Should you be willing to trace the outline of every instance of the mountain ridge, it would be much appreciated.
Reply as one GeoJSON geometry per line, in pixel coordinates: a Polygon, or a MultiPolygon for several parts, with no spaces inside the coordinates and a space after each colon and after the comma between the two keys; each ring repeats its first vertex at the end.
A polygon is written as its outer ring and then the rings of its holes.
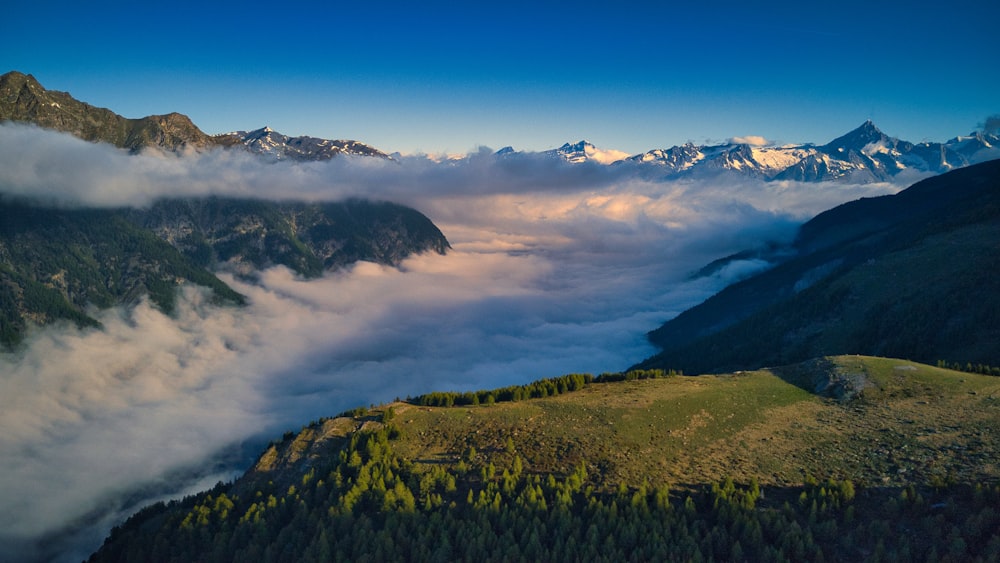
{"type": "MultiPolygon", "coordinates": [[[[617,166],[632,166],[647,174],[654,174],[661,179],[728,173],[770,181],[827,182],[887,182],[905,170],[936,174],[1000,157],[1000,136],[983,132],[957,137],[943,143],[925,142],[915,144],[886,135],[869,119],[858,127],[823,145],[810,143],[775,146],[732,141],[716,145],[697,145],[690,143],[619,158],[612,157],[617,151],[601,149],[588,141],[569,143],[540,154],[561,159],[572,164],[593,163],[617,166]]],[[[505,157],[518,153],[508,146],[495,154],[505,157]]]]}
{"type": "MultiPolygon", "coordinates": [[[[171,313],[179,284],[191,283],[212,289],[218,302],[242,305],[245,299],[214,275],[224,270],[249,279],[265,268],[282,265],[307,278],[362,260],[395,266],[411,254],[426,252],[446,253],[451,246],[436,225],[416,210],[387,202],[373,202],[357,199],[329,203],[279,202],[233,198],[160,198],[144,208],[85,209],[60,208],[25,197],[0,196],[0,304],[0,348],[17,346],[30,326],[68,320],[81,327],[98,326],[90,307],[133,306],[146,295],[163,313],[171,313]]],[[[174,113],[130,119],[73,99],[68,93],[45,90],[32,75],[12,72],[0,76],[0,120],[22,121],[68,133],[92,142],[104,142],[135,153],[150,149],[180,152],[232,147],[277,160],[325,160],[344,153],[386,158],[386,154],[356,141],[329,141],[307,137],[290,138],[266,128],[246,134],[206,135],[182,114],[174,113]]]]}
{"type": "Polygon", "coordinates": [[[13,71],[0,76],[0,120],[30,122],[42,127],[69,133],[88,141],[103,142],[134,152],[153,147],[169,150],[182,150],[190,148],[207,148],[213,146],[225,146],[225,142],[218,141],[201,131],[188,117],[178,113],[149,116],[137,119],[125,118],[108,109],[96,107],[77,100],[65,92],[47,90],[31,75],[13,71]]]}
{"type": "Polygon", "coordinates": [[[194,264],[175,248],[152,233],[135,226],[114,210],[72,210],[43,208],[24,202],[0,198],[0,342],[0,346],[10,347],[20,341],[29,325],[42,325],[65,319],[81,327],[96,327],[99,323],[87,312],[91,307],[106,308],[118,304],[133,305],[147,295],[160,310],[169,314],[174,308],[177,286],[184,281],[211,289],[216,302],[243,305],[245,298],[206,270],[194,264]]]}
{"type": "Polygon", "coordinates": [[[128,216],[136,225],[155,233],[201,264],[214,270],[227,270],[245,276],[275,265],[284,265],[304,277],[317,277],[327,270],[335,269],[360,260],[366,260],[395,266],[411,254],[426,252],[444,254],[451,248],[444,235],[426,216],[408,207],[387,202],[373,202],[357,199],[329,203],[273,202],[251,199],[208,197],[159,200],[148,208],[128,210],[128,216]]]}
{"type": "Polygon", "coordinates": [[[222,135],[236,138],[251,152],[275,160],[318,161],[331,159],[339,155],[374,157],[391,160],[389,155],[369,145],[353,140],[330,140],[307,136],[289,137],[266,126],[262,128],[250,131],[238,131],[222,135]]]}
{"type": "Polygon", "coordinates": [[[288,159],[303,161],[327,160],[341,154],[385,158],[389,156],[375,148],[353,140],[330,140],[304,136],[294,137],[283,135],[266,127],[258,130],[208,135],[196,126],[188,116],[176,112],[133,119],[123,117],[109,109],[96,107],[77,100],[68,93],[45,89],[33,75],[11,71],[0,76],[0,121],[30,122],[45,128],[72,134],[87,141],[107,143],[134,153],[149,149],[183,152],[189,150],[209,150],[215,148],[239,148],[275,161],[288,159]]]}

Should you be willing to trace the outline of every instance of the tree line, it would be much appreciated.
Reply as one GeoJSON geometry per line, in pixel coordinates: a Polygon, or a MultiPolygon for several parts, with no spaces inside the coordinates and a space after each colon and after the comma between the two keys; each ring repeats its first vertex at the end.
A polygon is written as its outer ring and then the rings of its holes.
{"type": "Polygon", "coordinates": [[[497,389],[462,392],[433,392],[406,399],[409,403],[422,406],[449,407],[454,406],[488,405],[500,402],[509,402],[554,396],[577,391],[591,384],[661,378],[683,374],[677,370],[645,369],[602,374],[595,377],[591,374],[570,374],[557,377],[538,380],[528,384],[510,386],[497,389]]]}

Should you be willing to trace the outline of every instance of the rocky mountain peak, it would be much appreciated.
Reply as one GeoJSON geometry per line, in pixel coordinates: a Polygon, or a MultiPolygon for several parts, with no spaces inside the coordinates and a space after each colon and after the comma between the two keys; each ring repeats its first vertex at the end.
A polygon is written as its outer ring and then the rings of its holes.
{"type": "Polygon", "coordinates": [[[821,147],[821,150],[829,154],[840,155],[849,153],[852,150],[859,153],[867,146],[876,143],[884,143],[894,140],[886,135],[869,119],[857,128],[821,147]]]}

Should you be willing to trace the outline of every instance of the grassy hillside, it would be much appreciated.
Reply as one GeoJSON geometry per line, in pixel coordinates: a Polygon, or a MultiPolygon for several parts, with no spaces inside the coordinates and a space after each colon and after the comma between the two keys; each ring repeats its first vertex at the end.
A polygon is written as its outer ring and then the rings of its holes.
{"type": "Polygon", "coordinates": [[[851,479],[869,485],[927,482],[937,477],[960,477],[965,481],[1000,477],[1000,378],[952,371],[906,361],[842,355],[777,369],[698,377],[681,376],[588,385],[578,391],[541,399],[497,403],[491,406],[439,408],[394,403],[395,423],[406,436],[394,447],[404,457],[429,463],[454,463],[468,447],[502,456],[509,436],[526,464],[537,471],[567,473],[584,460],[592,473],[609,482],[637,485],[643,481],[699,484],[730,477],[746,482],[755,477],[762,484],[799,485],[806,475],[851,479]]]}
{"type": "Polygon", "coordinates": [[[961,373],[898,360],[847,356],[814,360],[780,369],[693,378],[681,376],[569,386],[549,385],[561,395],[494,403],[503,393],[484,393],[490,404],[436,407],[396,403],[321,420],[272,444],[243,479],[182,501],[148,508],[117,529],[91,561],[161,560],[165,561],[436,560],[860,560],[885,558],[911,560],[996,560],[1000,555],[1000,465],[1000,378],[961,373]]]}

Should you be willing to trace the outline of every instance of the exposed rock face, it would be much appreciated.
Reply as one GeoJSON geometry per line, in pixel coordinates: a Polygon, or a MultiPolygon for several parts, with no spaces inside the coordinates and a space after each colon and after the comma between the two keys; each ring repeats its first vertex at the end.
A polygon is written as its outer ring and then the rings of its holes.
{"type": "Polygon", "coordinates": [[[306,136],[290,137],[267,127],[251,131],[239,131],[216,137],[221,140],[228,136],[251,152],[273,160],[316,161],[328,160],[341,155],[364,156],[391,159],[389,155],[369,145],[353,140],[332,140],[306,136]]]}

